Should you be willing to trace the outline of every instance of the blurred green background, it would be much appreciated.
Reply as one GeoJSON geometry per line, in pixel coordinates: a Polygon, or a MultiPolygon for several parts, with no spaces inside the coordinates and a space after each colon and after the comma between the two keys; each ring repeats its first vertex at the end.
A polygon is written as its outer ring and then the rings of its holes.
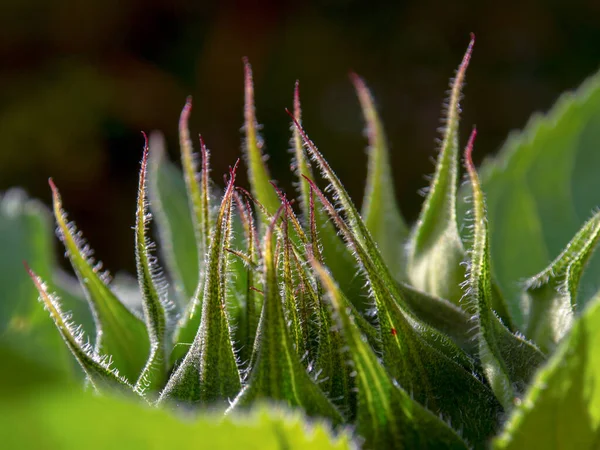
{"type": "Polygon", "coordinates": [[[243,94],[241,57],[248,56],[254,68],[258,120],[262,123],[273,176],[289,191],[289,119],[283,109],[291,106],[294,81],[300,78],[305,127],[359,202],[366,172],[362,116],[347,74],[352,69],[364,77],[374,92],[390,139],[397,191],[402,209],[409,220],[415,219],[421,199],[416,192],[427,184],[422,175],[431,173],[441,107],[449,81],[463,54],[472,30],[478,37],[465,91],[463,131],[478,125],[477,161],[497,150],[510,130],[523,127],[533,111],[548,109],[562,91],[574,88],[597,69],[600,55],[600,2],[593,0],[557,1],[531,0],[496,2],[442,2],[433,0],[386,2],[347,0],[280,2],[272,0],[239,1],[133,0],[76,1],[0,0],[0,191],[18,185],[48,203],[51,198],[46,178],[53,176],[63,195],[65,206],[108,269],[133,271],[133,226],[138,166],[142,147],[141,131],[163,130],[174,159],[177,155],[177,120],[187,94],[195,97],[191,125],[193,135],[201,132],[212,152],[213,178],[216,182],[240,154],[243,94]]]}

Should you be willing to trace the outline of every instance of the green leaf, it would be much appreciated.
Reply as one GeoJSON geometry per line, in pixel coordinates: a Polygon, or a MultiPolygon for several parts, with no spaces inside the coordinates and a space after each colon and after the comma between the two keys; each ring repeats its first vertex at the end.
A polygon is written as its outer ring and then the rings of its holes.
{"type": "Polygon", "coordinates": [[[255,347],[255,355],[247,383],[231,405],[229,412],[248,407],[259,399],[266,399],[284,403],[290,406],[301,406],[309,416],[327,417],[335,424],[342,423],[342,417],[311,378],[303,367],[293,346],[293,342],[288,329],[278,282],[273,245],[273,234],[275,225],[284,206],[282,205],[267,230],[264,239],[264,248],[263,252],[265,284],[265,297],[255,347]]]}
{"type": "Polygon", "coordinates": [[[409,243],[408,272],[410,282],[418,289],[458,304],[463,294],[459,284],[464,281],[465,271],[461,264],[465,258],[465,252],[458,230],[456,208],[457,190],[459,171],[458,163],[459,157],[459,145],[458,140],[460,107],[459,105],[466,72],[471,56],[474,43],[473,35],[451,87],[451,93],[448,105],[444,135],[434,177],[409,243]]]}
{"type": "Polygon", "coordinates": [[[544,356],[534,345],[509,331],[492,309],[493,294],[490,258],[489,239],[484,197],[476,171],[471,158],[476,131],[474,128],[465,151],[465,165],[467,169],[473,193],[474,225],[474,234],[466,296],[468,303],[465,309],[477,318],[479,353],[484,374],[496,396],[506,410],[510,411],[515,401],[519,397],[535,371],[544,361],[544,356]]]}
{"type": "Polygon", "coordinates": [[[49,287],[54,291],[60,292],[66,310],[70,311],[77,323],[86,323],[86,329],[93,331],[93,323],[89,326],[91,319],[87,304],[75,295],[68,295],[64,289],[58,289],[59,276],[65,275],[53,272],[56,263],[54,258],[53,229],[51,218],[46,208],[40,202],[29,199],[23,191],[11,190],[0,196],[0,284],[3,288],[0,293],[0,342],[25,356],[36,358],[44,372],[53,369],[59,369],[64,376],[72,376],[80,372],[73,363],[72,357],[38,302],[38,293],[22,264],[24,260],[39,273],[44,279],[49,281],[49,287]]]}
{"type": "Polygon", "coordinates": [[[157,224],[160,247],[160,252],[163,256],[169,276],[177,294],[178,304],[184,309],[193,296],[199,282],[199,258],[197,245],[189,245],[195,238],[194,225],[187,196],[186,187],[182,172],[173,164],[169,160],[166,153],[163,135],[154,132],[150,137],[150,149],[148,177],[148,189],[149,205],[157,224]]]}
{"type": "Polygon", "coordinates": [[[352,72],[351,78],[358,96],[366,123],[366,134],[369,142],[368,155],[368,169],[366,187],[362,208],[362,217],[379,248],[383,258],[393,275],[398,279],[404,279],[406,270],[405,253],[405,241],[408,236],[408,229],[397,205],[388,148],[383,127],[371,94],[363,79],[352,72]]]}
{"type": "Polygon", "coordinates": [[[589,220],[582,227],[559,256],[544,271],[528,280],[525,284],[524,301],[524,309],[529,312],[526,335],[545,351],[551,350],[571,328],[574,318],[579,283],[584,269],[595,248],[600,236],[600,211],[589,220]]]}
{"type": "Polygon", "coordinates": [[[68,223],[66,215],[63,209],[60,195],[51,178],[49,181],[53,195],[54,212],[58,227],[58,234],[65,247],[74,270],[86,294],[96,325],[95,353],[106,355],[110,356],[115,366],[127,380],[137,380],[145,364],[149,350],[149,339],[144,322],[130,311],[115,295],[107,285],[107,276],[99,273],[100,265],[94,264],[91,255],[91,251],[72,223],[68,223]]]}
{"type": "Polygon", "coordinates": [[[516,450],[538,448],[561,450],[574,449],[589,450],[600,448],[600,355],[600,296],[596,296],[575,323],[569,335],[564,339],[548,362],[536,375],[527,393],[514,411],[503,432],[494,442],[494,450],[516,450]]]}
{"type": "Polygon", "coordinates": [[[224,401],[235,396],[240,390],[240,379],[230,335],[229,317],[226,305],[226,298],[224,278],[227,272],[228,253],[225,249],[230,247],[230,238],[233,190],[237,165],[231,171],[229,182],[222,200],[214,230],[211,237],[205,277],[200,326],[188,352],[182,362],[175,370],[161,394],[158,402],[170,402],[183,405],[208,404],[224,401]]]}
{"type": "Polygon", "coordinates": [[[316,261],[312,260],[313,266],[325,287],[336,314],[338,325],[346,339],[348,347],[348,356],[351,360],[356,372],[358,395],[357,433],[365,439],[367,447],[376,449],[397,448],[467,448],[466,444],[448,425],[411,398],[407,392],[395,384],[378,361],[374,353],[364,341],[347,309],[337,286],[326,270],[316,261]]]}
{"type": "MultiPolygon", "coordinates": [[[[598,174],[600,159],[598,144],[600,137],[600,74],[595,74],[575,91],[562,95],[550,112],[544,115],[538,114],[533,116],[522,132],[512,134],[505,143],[498,156],[484,164],[481,170],[482,187],[486,194],[490,227],[490,240],[493,269],[502,291],[510,301],[508,306],[517,326],[524,330],[525,318],[521,313],[518,281],[541,272],[562,250],[590,215],[591,211],[600,204],[600,178],[598,174]]],[[[580,284],[578,302],[581,307],[596,291],[600,274],[600,258],[593,258],[580,284]]]]}
{"type": "Polygon", "coordinates": [[[0,347],[0,359],[15,371],[0,371],[0,432],[5,448],[39,449],[41,445],[48,449],[115,448],[139,449],[190,448],[269,450],[291,449],[348,450],[357,448],[345,430],[334,434],[326,423],[306,419],[299,411],[291,411],[266,405],[257,405],[251,413],[224,418],[221,414],[210,412],[190,420],[185,420],[159,408],[152,408],[135,401],[111,394],[99,396],[89,392],[82,392],[78,386],[67,383],[56,375],[40,376],[40,365],[0,347]]]}
{"type": "MultiPolygon", "coordinates": [[[[270,183],[270,177],[263,152],[264,143],[258,132],[258,125],[255,113],[254,96],[254,89],[251,64],[244,57],[245,102],[244,113],[245,125],[244,123],[245,138],[244,151],[249,173],[249,179],[254,197],[263,205],[270,214],[274,214],[277,210],[280,204],[279,200],[270,183]]],[[[266,227],[268,225],[267,218],[261,214],[262,222],[266,227]]]]}
{"type": "Polygon", "coordinates": [[[134,388],[141,393],[148,391],[155,392],[162,388],[166,380],[169,358],[170,346],[167,345],[167,312],[173,308],[167,297],[167,286],[155,256],[150,253],[154,245],[146,234],[151,219],[151,215],[148,210],[147,197],[147,185],[146,181],[149,149],[147,137],[144,133],[145,144],[139,179],[135,234],[135,249],[137,274],[142,296],[142,305],[150,343],[150,354],[137,382],[134,388]]]}
{"type": "Polygon", "coordinates": [[[36,275],[30,268],[25,266],[39,293],[40,299],[49,313],[66,345],[82,368],[88,379],[95,389],[99,391],[105,388],[118,387],[130,392],[132,389],[127,380],[121,377],[117,370],[111,368],[109,363],[110,359],[107,355],[100,356],[92,350],[91,346],[85,343],[84,339],[83,332],[70,322],[70,318],[62,311],[59,300],[56,296],[48,292],[47,287],[39,276],[36,275]]]}

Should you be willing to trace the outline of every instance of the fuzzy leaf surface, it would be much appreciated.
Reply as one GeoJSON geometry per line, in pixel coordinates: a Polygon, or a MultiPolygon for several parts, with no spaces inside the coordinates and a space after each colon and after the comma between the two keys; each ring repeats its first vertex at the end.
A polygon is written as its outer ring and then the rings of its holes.
{"type": "MultiPolygon", "coordinates": [[[[488,387],[473,375],[474,365],[472,359],[443,334],[419,320],[411,311],[399,290],[399,285],[393,280],[370,238],[368,232],[357,226],[357,233],[352,233],[320,190],[314,187],[321,201],[352,248],[368,279],[377,310],[384,366],[391,377],[412,394],[414,399],[432,410],[462,424],[464,436],[477,445],[482,445],[494,432],[496,424],[495,419],[501,411],[501,407],[488,387]],[[365,247],[359,242],[360,235],[365,247]],[[481,414],[484,409],[488,414],[481,414]]],[[[338,197],[345,198],[343,191],[338,197]]]]}
{"type": "Polygon", "coordinates": [[[186,405],[221,403],[228,399],[232,399],[239,391],[241,384],[230,333],[229,316],[226,305],[225,285],[223,278],[227,272],[228,254],[225,249],[230,247],[233,186],[236,167],[231,172],[227,187],[221,203],[214,230],[211,237],[205,277],[200,324],[190,348],[182,362],[175,370],[161,394],[159,402],[169,402],[186,405]]]}
{"type": "Polygon", "coordinates": [[[405,255],[405,241],[408,236],[408,229],[397,205],[388,147],[382,123],[374,103],[371,93],[362,78],[355,74],[350,75],[358,96],[366,124],[365,133],[368,139],[368,167],[366,187],[362,208],[362,216],[366,226],[371,233],[381,252],[383,258],[396,279],[404,279],[406,270],[405,255]]]}
{"type": "Polygon", "coordinates": [[[339,289],[327,271],[314,260],[313,265],[324,285],[334,309],[338,324],[346,340],[348,347],[348,355],[356,371],[358,394],[357,433],[365,439],[367,448],[379,449],[390,448],[467,448],[466,444],[449,426],[419,404],[405,391],[394,383],[380,363],[349,315],[339,289]]]}
{"type": "Polygon", "coordinates": [[[459,171],[459,144],[458,140],[460,107],[459,103],[465,78],[465,74],[470,60],[474,41],[473,36],[452,83],[443,138],[434,176],[417,222],[409,241],[408,272],[410,282],[417,288],[433,295],[447,299],[458,305],[463,293],[459,284],[464,280],[465,272],[461,264],[465,258],[465,252],[458,230],[456,208],[457,190],[459,171]]]}
{"type": "MultiPolygon", "coordinates": [[[[335,228],[328,218],[327,213],[314,202],[314,195],[312,195],[309,180],[315,181],[308,156],[304,148],[304,140],[300,127],[301,123],[301,107],[298,81],[294,91],[294,108],[292,118],[292,140],[294,156],[294,166],[300,188],[300,197],[304,221],[311,230],[313,243],[320,246],[321,254],[324,261],[333,273],[336,279],[347,294],[357,299],[364,293],[362,277],[356,276],[357,268],[354,257],[336,232],[335,228]]],[[[366,307],[361,304],[355,304],[362,310],[366,307]]]]}
{"type": "Polygon", "coordinates": [[[564,339],[548,362],[536,375],[528,391],[508,421],[504,430],[494,442],[493,448],[497,450],[522,450],[532,448],[542,448],[552,450],[573,449],[590,450],[600,448],[600,355],[600,296],[596,296],[575,323],[569,335],[564,339]]]}
{"type": "Polygon", "coordinates": [[[104,355],[110,355],[115,366],[127,380],[137,380],[145,364],[149,349],[149,339],[144,322],[127,308],[110,289],[105,280],[99,273],[99,268],[93,264],[89,247],[84,243],[74,224],[68,222],[58,190],[50,179],[53,196],[54,213],[58,226],[58,234],[65,247],[74,270],[86,294],[96,325],[96,333],[95,352],[104,355]]]}
{"type": "Polygon", "coordinates": [[[265,233],[263,254],[265,279],[264,293],[265,297],[255,345],[255,358],[246,384],[228,411],[234,411],[248,407],[259,399],[281,402],[289,406],[300,406],[310,416],[326,417],[336,424],[342,423],[342,416],[310,377],[301,363],[294,347],[285,316],[277,276],[273,232],[280,210],[265,233]]]}
{"type": "Polygon", "coordinates": [[[143,135],[146,140],[140,172],[136,215],[135,238],[135,248],[137,275],[141,293],[144,317],[150,342],[150,353],[148,359],[136,384],[136,389],[142,393],[146,390],[157,391],[163,387],[167,374],[168,354],[170,347],[167,343],[167,311],[171,309],[167,296],[167,286],[155,256],[150,251],[155,247],[147,234],[151,217],[147,203],[147,172],[149,148],[147,136],[143,135]]]}
{"type": "Polygon", "coordinates": [[[516,400],[522,393],[534,372],[545,360],[543,354],[532,344],[508,330],[498,317],[492,308],[493,298],[493,289],[490,258],[489,237],[484,197],[476,171],[471,158],[476,131],[474,128],[465,151],[465,165],[467,169],[473,193],[474,225],[474,234],[466,296],[466,310],[477,318],[479,354],[484,374],[496,396],[506,410],[510,410],[516,400]]]}
{"type": "Polygon", "coordinates": [[[106,356],[101,357],[94,353],[91,346],[84,341],[83,332],[70,322],[69,316],[64,313],[60,305],[60,300],[54,294],[50,293],[41,278],[28,267],[26,268],[39,294],[42,303],[50,315],[66,345],[81,367],[89,380],[96,390],[101,390],[107,387],[118,387],[126,391],[131,389],[130,384],[119,375],[118,371],[111,368],[109,364],[106,356]]]}
{"type": "MultiPolygon", "coordinates": [[[[244,111],[244,126],[245,138],[244,151],[249,173],[249,178],[253,195],[266,209],[270,214],[274,214],[277,210],[280,204],[278,197],[270,183],[270,175],[265,160],[265,156],[263,152],[264,143],[258,132],[258,124],[255,112],[253,75],[251,66],[247,59],[244,59],[245,102],[244,111]]],[[[268,225],[265,215],[261,215],[264,225],[268,225]]]]}
{"type": "Polygon", "coordinates": [[[148,196],[150,200],[150,207],[157,225],[160,247],[160,252],[164,257],[165,264],[178,297],[178,303],[183,309],[193,296],[199,280],[199,259],[197,245],[189,245],[195,239],[193,222],[190,208],[187,198],[186,186],[182,172],[169,159],[166,150],[163,136],[155,133],[150,135],[150,152],[148,178],[148,196]]]}
{"type": "Polygon", "coordinates": [[[68,295],[67,291],[59,289],[54,280],[56,263],[54,255],[53,228],[50,214],[43,204],[28,198],[25,193],[19,190],[12,190],[0,195],[0,284],[3,288],[0,293],[0,342],[27,356],[35,358],[40,362],[42,371],[56,369],[71,377],[80,371],[72,363],[72,357],[57,333],[47,314],[40,306],[38,300],[39,294],[23,266],[23,261],[27,262],[38,274],[48,281],[49,287],[60,294],[65,308],[77,322],[86,324],[86,331],[93,332],[94,326],[86,300],[75,295],[68,295]]]}
{"type": "Polygon", "coordinates": [[[600,237],[600,212],[587,221],[559,256],[544,271],[527,281],[524,294],[525,308],[529,312],[526,335],[537,343],[543,351],[551,350],[570,329],[573,323],[577,301],[577,292],[583,271],[595,248],[600,237]]]}

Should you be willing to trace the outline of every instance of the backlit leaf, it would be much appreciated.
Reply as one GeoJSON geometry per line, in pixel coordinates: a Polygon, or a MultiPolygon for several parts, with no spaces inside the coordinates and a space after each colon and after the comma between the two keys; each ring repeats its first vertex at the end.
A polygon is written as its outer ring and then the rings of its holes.
{"type": "Polygon", "coordinates": [[[570,333],[561,343],[546,365],[536,374],[528,391],[509,419],[503,432],[494,442],[493,448],[499,450],[519,450],[533,448],[561,450],[573,449],[590,450],[600,448],[600,355],[600,297],[596,296],[575,323],[570,333]]]}
{"type": "MultiPolygon", "coordinates": [[[[255,113],[253,75],[251,65],[245,57],[244,59],[244,76],[245,90],[244,123],[245,138],[244,151],[249,172],[249,178],[253,195],[266,209],[270,214],[274,214],[280,204],[279,200],[270,183],[270,177],[263,152],[264,143],[258,132],[258,125],[255,113]]],[[[264,225],[268,225],[264,216],[262,216],[264,225]]]]}
{"type": "Polygon", "coordinates": [[[167,312],[173,308],[167,297],[167,286],[155,257],[150,251],[155,247],[147,235],[147,231],[151,217],[147,204],[147,171],[149,147],[147,138],[144,133],[145,144],[139,179],[135,234],[135,247],[137,274],[142,296],[142,305],[150,343],[150,355],[135,387],[140,392],[149,391],[158,391],[165,384],[168,366],[170,347],[167,342],[167,312]]]}
{"type": "Polygon", "coordinates": [[[145,364],[150,348],[148,336],[144,322],[130,311],[115,295],[108,286],[106,277],[100,274],[100,265],[95,265],[91,257],[91,251],[73,224],[68,222],[66,215],[63,209],[60,195],[54,183],[50,180],[53,196],[54,212],[58,227],[58,235],[65,247],[74,270],[85,292],[95,320],[96,330],[95,352],[99,354],[110,355],[114,365],[127,380],[137,380],[145,364]]]}
{"type": "Polygon", "coordinates": [[[465,253],[457,225],[456,205],[459,170],[459,144],[458,140],[460,108],[459,104],[466,73],[474,43],[473,36],[451,86],[451,93],[447,108],[444,133],[435,173],[416,225],[411,236],[409,245],[408,268],[409,280],[416,288],[458,304],[463,295],[460,285],[466,275],[461,264],[465,258],[465,253]]]}
{"type": "Polygon", "coordinates": [[[148,167],[148,189],[149,205],[156,222],[160,246],[159,250],[162,255],[172,283],[178,295],[178,302],[181,307],[185,308],[193,296],[198,284],[199,274],[199,262],[198,249],[196,245],[190,245],[195,239],[193,222],[186,191],[186,187],[182,172],[174,164],[170,162],[166,153],[163,135],[154,133],[149,136],[150,153],[148,167]]]}
{"type": "Polygon", "coordinates": [[[404,279],[406,270],[405,261],[405,241],[408,235],[408,229],[400,212],[396,200],[389,153],[385,135],[382,124],[370,92],[362,78],[352,72],[351,78],[357,93],[363,112],[366,124],[366,134],[369,143],[368,154],[368,169],[366,187],[362,208],[362,217],[379,248],[383,258],[393,275],[398,279],[404,279]]]}
{"type": "Polygon", "coordinates": [[[230,246],[230,237],[233,191],[237,164],[231,171],[227,187],[221,203],[214,230],[211,237],[202,302],[202,310],[200,326],[188,352],[182,362],[174,371],[160,397],[159,402],[168,402],[186,405],[209,404],[217,402],[223,403],[237,394],[241,386],[239,374],[230,334],[230,321],[226,305],[226,294],[224,290],[223,276],[227,271],[227,261],[229,254],[225,249],[230,246]]]}
{"type": "Polygon", "coordinates": [[[101,357],[97,355],[89,344],[84,341],[83,332],[70,322],[70,318],[62,312],[59,300],[56,296],[48,292],[47,287],[37,275],[27,267],[28,272],[36,287],[39,293],[40,298],[46,309],[49,313],[65,343],[85,373],[88,379],[97,391],[106,388],[117,387],[130,391],[132,389],[129,383],[119,375],[118,371],[110,368],[109,357],[105,355],[101,357]]]}
{"type": "Polygon", "coordinates": [[[492,308],[493,297],[489,242],[484,198],[471,156],[476,132],[474,128],[465,151],[465,165],[467,169],[473,193],[474,225],[474,234],[466,296],[467,301],[466,310],[477,317],[479,354],[484,374],[496,396],[506,410],[510,411],[515,401],[522,393],[534,372],[544,361],[544,356],[535,346],[517,335],[512,334],[500,320],[492,308]]]}
{"type": "MultiPolygon", "coordinates": [[[[486,194],[489,218],[491,253],[494,273],[509,303],[510,312],[520,329],[524,329],[525,318],[521,311],[519,291],[521,286],[519,282],[540,272],[559,254],[600,203],[600,178],[597,171],[600,166],[600,153],[597,148],[600,137],[600,73],[585,81],[576,91],[563,94],[548,113],[534,115],[521,132],[511,134],[497,157],[486,162],[481,169],[482,188],[486,194]]],[[[578,305],[583,307],[588,299],[598,290],[600,273],[600,258],[592,257],[579,286],[578,305]]]]}

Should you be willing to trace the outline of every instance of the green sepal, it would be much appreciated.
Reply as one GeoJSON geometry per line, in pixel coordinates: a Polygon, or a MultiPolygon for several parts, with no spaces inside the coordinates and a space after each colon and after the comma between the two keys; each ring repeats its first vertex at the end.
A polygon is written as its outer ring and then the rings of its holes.
{"type": "Polygon", "coordinates": [[[198,245],[190,245],[195,239],[195,231],[183,174],[167,157],[163,136],[155,132],[149,136],[150,152],[148,166],[148,190],[149,206],[157,225],[158,236],[160,245],[160,252],[163,257],[172,285],[176,293],[177,303],[181,308],[185,308],[193,296],[198,284],[199,276],[198,245]]]}
{"type": "Polygon", "coordinates": [[[476,131],[474,128],[465,151],[465,163],[473,193],[474,233],[466,296],[466,310],[477,318],[479,354],[483,372],[494,393],[505,409],[510,411],[514,403],[523,392],[535,370],[544,362],[545,357],[536,346],[510,331],[501,321],[492,308],[493,294],[488,231],[484,196],[480,186],[479,179],[471,158],[476,131]]]}
{"type": "Polygon", "coordinates": [[[193,146],[190,138],[189,125],[189,117],[191,113],[192,105],[192,100],[189,96],[180,116],[179,127],[179,133],[181,153],[181,159],[184,177],[189,201],[196,240],[196,244],[199,260],[199,267],[203,267],[204,257],[209,247],[209,219],[210,207],[209,203],[208,174],[208,152],[201,139],[202,161],[202,171],[198,172],[196,156],[193,152],[193,146]]]}
{"type": "MultiPolygon", "coordinates": [[[[473,373],[477,364],[445,335],[420,320],[406,306],[406,302],[400,293],[398,284],[388,274],[384,275],[379,271],[354,234],[347,227],[332,205],[318,188],[313,186],[321,201],[352,248],[364,271],[374,297],[381,338],[384,365],[391,377],[411,393],[413,397],[436,413],[440,413],[463,425],[463,433],[472,442],[481,444],[492,435],[496,427],[496,419],[502,410],[491,391],[473,373]],[[482,409],[488,413],[482,416],[482,409]]],[[[371,254],[377,255],[375,248],[371,254]]],[[[363,238],[368,241],[368,235],[363,238]]]]}
{"type": "Polygon", "coordinates": [[[542,272],[526,281],[523,296],[523,308],[527,313],[527,321],[526,336],[534,341],[544,351],[552,350],[571,328],[573,323],[577,305],[577,292],[582,274],[595,248],[600,237],[600,211],[586,222],[556,259],[542,272]]]}
{"type": "Polygon", "coordinates": [[[248,407],[257,400],[272,400],[292,406],[301,406],[309,416],[327,417],[335,424],[341,424],[342,416],[310,377],[302,365],[296,352],[288,329],[278,282],[273,237],[275,225],[283,205],[272,221],[265,234],[263,255],[265,283],[264,290],[264,301],[255,346],[255,355],[247,383],[231,405],[228,412],[248,407]]]}
{"type": "Polygon", "coordinates": [[[148,210],[147,193],[147,172],[149,148],[147,137],[144,133],[145,144],[139,179],[135,233],[135,248],[137,275],[141,293],[143,310],[150,343],[150,354],[145,366],[136,382],[135,389],[142,394],[148,392],[157,392],[164,386],[168,369],[170,346],[167,341],[167,312],[173,310],[174,305],[170,304],[167,295],[167,286],[155,256],[150,253],[154,245],[146,234],[151,219],[151,215],[148,210]]]}
{"type": "Polygon", "coordinates": [[[318,274],[328,294],[336,315],[338,326],[343,334],[348,347],[348,357],[352,363],[356,374],[356,382],[358,390],[358,400],[356,424],[356,432],[365,439],[366,448],[380,449],[393,448],[426,448],[467,449],[467,445],[452,428],[414,400],[410,394],[396,384],[382,366],[354,323],[353,318],[348,314],[346,305],[336,284],[328,273],[320,264],[313,260],[313,266],[318,274]]]}
{"type": "Polygon", "coordinates": [[[357,93],[362,109],[366,124],[365,132],[368,139],[368,168],[366,185],[361,214],[367,228],[371,233],[381,253],[383,259],[396,279],[403,280],[406,276],[405,242],[408,236],[408,229],[399,209],[396,199],[391,167],[390,156],[382,123],[369,90],[362,78],[351,72],[351,78],[357,93]]]}
{"type": "MultiPolygon", "coordinates": [[[[194,292],[186,306],[182,315],[175,328],[173,335],[174,346],[170,359],[171,365],[183,358],[189,349],[188,345],[194,340],[199,328],[203,309],[202,302],[204,289],[206,256],[209,249],[210,242],[209,238],[211,222],[210,213],[211,203],[210,199],[209,154],[204,142],[200,136],[202,166],[200,178],[200,189],[197,182],[198,176],[191,177],[197,173],[191,153],[191,144],[185,145],[182,139],[182,156],[185,165],[190,165],[189,173],[186,177],[186,184],[190,206],[196,210],[196,218],[193,222],[195,227],[197,240],[198,264],[197,282],[194,292]]],[[[190,111],[186,112],[187,104],[182,113],[182,121],[186,126],[180,125],[180,135],[186,133],[187,127],[187,116],[190,111]]]]}
{"type": "Polygon", "coordinates": [[[447,300],[423,292],[408,284],[400,282],[398,288],[406,305],[420,320],[436,329],[451,338],[458,346],[471,355],[477,354],[476,334],[469,316],[465,310],[447,300]]]}
{"type": "Polygon", "coordinates": [[[463,293],[459,285],[465,280],[465,269],[461,264],[465,259],[465,251],[458,229],[456,207],[458,178],[459,174],[459,145],[458,141],[460,108],[459,103],[465,78],[465,74],[470,60],[474,43],[473,36],[451,86],[451,94],[448,102],[444,133],[435,173],[416,225],[413,230],[409,243],[408,264],[408,272],[410,283],[418,289],[458,304],[463,293]]]}
{"type": "Polygon", "coordinates": [[[118,370],[110,367],[110,359],[108,355],[99,356],[92,348],[90,344],[85,343],[83,331],[70,322],[70,317],[62,311],[58,297],[48,292],[47,287],[43,281],[26,264],[26,268],[39,293],[39,297],[44,306],[49,313],[66,345],[81,367],[92,386],[99,392],[105,389],[116,388],[132,393],[133,388],[126,379],[119,374],[118,370]]]}
{"type": "MultiPolygon", "coordinates": [[[[473,365],[471,359],[448,338],[433,328],[418,319],[407,306],[397,283],[390,274],[368,232],[365,228],[360,217],[354,216],[357,224],[356,231],[350,229],[341,217],[336,209],[317,186],[311,183],[321,202],[352,250],[368,281],[377,312],[380,333],[382,338],[382,348],[385,356],[387,350],[397,347],[390,340],[389,336],[390,330],[394,329],[389,320],[389,307],[397,309],[408,327],[412,329],[432,346],[450,358],[455,359],[464,367],[470,370],[473,365]],[[361,245],[361,241],[367,243],[361,245]]],[[[350,202],[346,193],[341,191],[337,193],[340,199],[345,198],[350,202]]],[[[351,202],[349,207],[354,208],[351,202]]],[[[355,210],[349,216],[355,214],[355,210]]]]}
{"type": "MultiPolygon", "coordinates": [[[[312,240],[314,244],[319,246],[322,257],[346,293],[358,299],[364,295],[363,280],[355,276],[357,269],[354,257],[337,234],[334,226],[328,219],[327,213],[319,207],[314,207],[314,200],[311,196],[309,180],[315,181],[312,170],[304,148],[304,139],[299,127],[301,123],[301,107],[299,89],[299,83],[296,82],[294,93],[294,102],[293,114],[287,111],[291,118],[292,142],[294,158],[293,168],[297,178],[300,191],[300,202],[305,225],[311,229],[311,234],[316,235],[312,230],[318,230],[318,241],[315,235],[312,240]]],[[[357,302],[356,306],[363,310],[365,306],[357,302]]]]}
{"type": "Polygon", "coordinates": [[[127,380],[137,380],[146,362],[150,347],[148,334],[144,322],[125,306],[116,296],[107,285],[107,276],[99,274],[100,266],[93,263],[90,249],[85,243],[73,223],[68,223],[66,215],[63,209],[60,195],[51,178],[49,181],[53,195],[53,204],[55,217],[58,225],[58,236],[65,246],[69,259],[85,293],[96,325],[96,338],[94,352],[98,354],[109,355],[114,365],[127,380]]]}
{"type": "MultiPolygon", "coordinates": [[[[244,151],[245,156],[248,167],[248,175],[253,195],[265,208],[270,214],[274,214],[277,210],[280,204],[279,200],[270,183],[270,175],[265,160],[263,149],[264,143],[258,132],[258,125],[255,113],[253,75],[251,65],[245,57],[244,60],[244,82],[245,86],[244,127],[245,136],[244,151]]],[[[268,226],[268,219],[261,213],[261,221],[263,225],[268,226]]]]}
{"type": "Polygon", "coordinates": [[[240,377],[231,339],[228,310],[227,312],[225,286],[223,278],[227,271],[228,252],[231,226],[232,200],[237,164],[231,171],[229,181],[221,203],[214,230],[211,237],[204,284],[200,325],[192,344],[180,365],[175,369],[159,399],[159,403],[169,402],[185,405],[223,403],[237,394],[241,386],[240,377]]]}

